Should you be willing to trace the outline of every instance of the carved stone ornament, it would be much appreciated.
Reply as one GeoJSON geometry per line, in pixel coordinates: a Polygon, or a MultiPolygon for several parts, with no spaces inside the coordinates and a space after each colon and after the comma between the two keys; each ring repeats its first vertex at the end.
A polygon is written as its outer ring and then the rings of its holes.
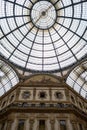
{"type": "Polygon", "coordinates": [[[24,91],[22,94],[22,98],[26,99],[30,97],[30,95],[31,95],[29,91],[24,91]]]}
{"type": "Polygon", "coordinates": [[[55,94],[54,94],[57,99],[62,99],[63,98],[63,94],[60,92],[55,92],[55,94]]]}

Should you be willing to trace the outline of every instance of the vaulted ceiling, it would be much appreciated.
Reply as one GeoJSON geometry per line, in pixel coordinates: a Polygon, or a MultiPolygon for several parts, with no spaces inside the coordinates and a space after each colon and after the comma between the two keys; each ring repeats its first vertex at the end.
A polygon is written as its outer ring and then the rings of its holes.
{"type": "Polygon", "coordinates": [[[20,0],[0,0],[0,60],[0,90],[5,92],[13,86],[19,81],[20,77],[17,76],[15,69],[21,75],[28,76],[34,73],[49,73],[57,75],[63,77],[70,86],[79,93],[85,98],[87,98],[87,0],[66,0],[68,1],[62,0],[20,0]],[[12,79],[16,79],[14,85],[12,79]],[[13,77],[10,76],[12,73],[13,77]]]}

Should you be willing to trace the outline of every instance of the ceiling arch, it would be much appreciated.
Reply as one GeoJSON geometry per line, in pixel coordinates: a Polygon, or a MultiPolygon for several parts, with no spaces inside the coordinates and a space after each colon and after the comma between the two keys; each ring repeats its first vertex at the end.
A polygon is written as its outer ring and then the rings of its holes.
{"type": "Polygon", "coordinates": [[[66,82],[70,87],[71,85],[71,89],[72,88],[77,92],[83,97],[86,99],[87,99],[87,60],[81,63],[72,70],[68,76],[66,82]]]}
{"type": "Polygon", "coordinates": [[[0,59],[0,96],[1,96],[11,89],[13,87],[19,82],[19,79],[16,73],[12,67],[4,61],[0,59]]]}

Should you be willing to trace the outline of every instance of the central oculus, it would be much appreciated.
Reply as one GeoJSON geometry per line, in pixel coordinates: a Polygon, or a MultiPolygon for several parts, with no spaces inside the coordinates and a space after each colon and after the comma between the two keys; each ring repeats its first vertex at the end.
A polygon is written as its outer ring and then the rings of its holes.
{"type": "Polygon", "coordinates": [[[43,29],[47,29],[53,26],[55,22],[56,18],[56,12],[55,8],[51,2],[45,1],[38,1],[40,2],[36,2],[33,6],[31,12],[31,19],[34,25],[38,28],[43,29]]]}
{"type": "Polygon", "coordinates": [[[46,12],[44,10],[42,13],[42,16],[45,16],[46,14],[46,12]]]}

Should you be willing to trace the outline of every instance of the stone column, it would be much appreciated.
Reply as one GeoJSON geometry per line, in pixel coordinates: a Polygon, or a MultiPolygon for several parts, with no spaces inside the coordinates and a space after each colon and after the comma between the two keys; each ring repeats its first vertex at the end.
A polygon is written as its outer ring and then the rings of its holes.
{"type": "Polygon", "coordinates": [[[71,121],[68,119],[67,118],[66,125],[67,130],[73,130],[73,127],[71,121]]]}
{"type": "Polygon", "coordinates": [[[87,126],[83,128],[85,129],[83,130],[87,130],[87,126]]]}
{"type": "Polygon", "coordinates": [[[35,88],[31,91],[33,91],[33,100],[35,100],[36,92],[36,88],[35,88]]]}
{"type": "Polygon", "coordinates": [[[72,124],[73,130],[78,130],[77,123],[78,122],[72,122],[72,124]]]}
{"type": "Polygon", "coordinates": [[[2,130],[3,126],[2,122],[1,124],[0,122],[0,130],[2,130]]]}
{"type": "Polygon", "coordinates": [[[1,130],[6,130],[6,122],[4,122],[3,124],[2,122],[1,130]]]}
{"type": "Polygon", "coordinates": [[[55,129],[54,125],[55,121],[53,118],[51,121],[50,119],[51,129],[51,130],[55,130],[55,129]]]}
{"type": "Polygon", "coordinates": [[[11,130],[17,130],[18,124],[18,120],[16,119],[14,119],[11,130]]]}
{"type": "Polygon", "coordinates": [[[49,89],[50,101],[52,100],[52,93],[51,88],[49,89]]]}
{"type": "Polygon", "coordinates": [[[30,122],[30,129],[28,130],[33,130],[34,119],[30,119],[29,124],[30,122]]]}
{"type": "Polygon", "coordinates": [[[1,130],[1,126],[2,126],[0,122],[0,130],[1,130]]]}
{"type": "Polygon", "coordinates": [[[6,130],[12,130],[12,125],[13,121],[12,120],[8,120],[10,121],[7,121],[7,125],[6,130]]]}
{"type": "Polygon", "coordinates": [[[25,122],[25,130],[29,130],[29,119],[27,118],[25,122]]]}

